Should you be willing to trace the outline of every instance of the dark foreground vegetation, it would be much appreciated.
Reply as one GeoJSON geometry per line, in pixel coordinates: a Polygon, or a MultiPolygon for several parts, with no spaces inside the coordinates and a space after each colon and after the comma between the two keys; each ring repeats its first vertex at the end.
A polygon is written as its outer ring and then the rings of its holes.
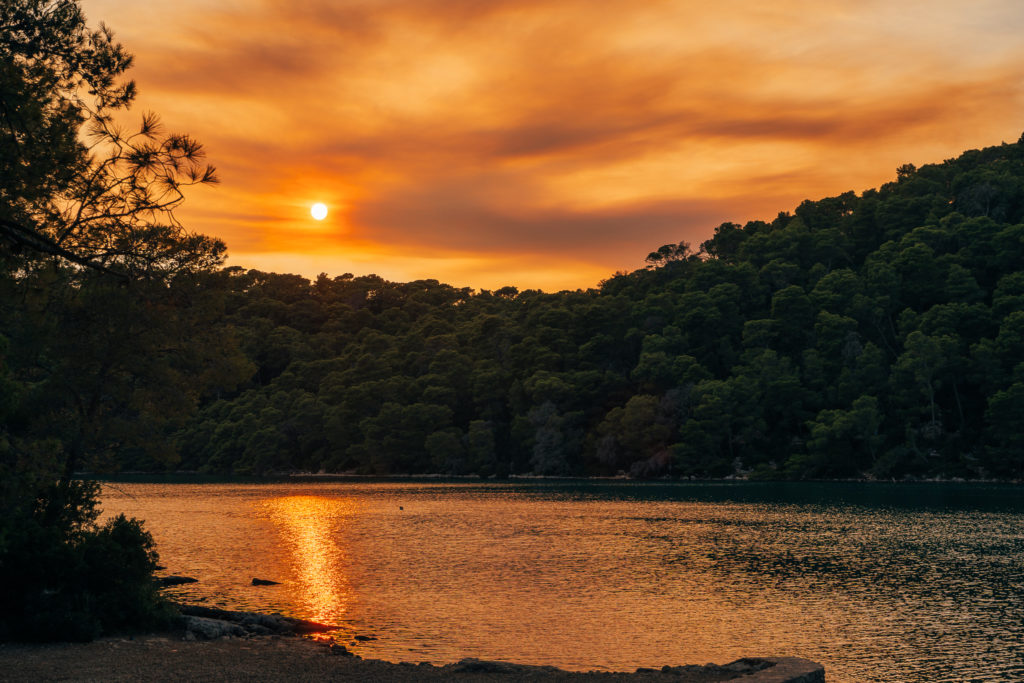
{"type": "Polygon", "coordinates": [[[88,640],[100,635],[167,625],[173,612],[161,601],[153,574],[158,559],[151,538],[138,521],[119,517],[98,525],[98,485],[71,478],[78,468],[116,459],[121,446],[167,430],[181,413],[166,406],[188,406],[192,397],[175,395],[175,376],[189,372],[184,359],[196,357],[174,342],[198,319],[180,297],[188,282],[220,264],[225,249],[220,242],[188,233],[174,221],[171,211],[182,200],[182,187],[216,180],[197,143],[184,135],[163,134],[155,117],[147,114],[134,132],[121,131],[110,117],[130,104],[136,89],[120,78],[132,60],[106,29],[90,30],[74,0],[6,0],[0,4],[0,639],[88,640]]]}
{"type": "Polygon", "coordinates": [[[13,0],[0,5],[0,499],[1,638],[18,628],[32,635],[51,619],[71,620],[83,638],[160,617],[150,573],[156,561],[149,538],[134,520],[95,525],[96,488],[72,480],[76,470],[189,470],[244,474],[298,471],[401,473],[680,476],[712,477],[736,474],[785,478],[929,476],[1020,479],[1024,463],[1024,141],[970,152],[941,164],[899,168],[896,180],[876,190],[807,202],[766,222],[723,224],[696,250],[684,243],[663,246],[648,257],[648,268],[611,277],[592,290],[550,294],[513,288],[475,292],[428,280],[396,284],[372,275],[305,278],[223,267],[224,244],[186,231],[172,216],[186,186],[217,181],[198,144],[186,135],[166,134],[151,114],[132,130],[117,128],[111,115],[130,106],[135,86],[121,79],[132,59],[105,31],[90,31],[73,0],[13,0]]]}

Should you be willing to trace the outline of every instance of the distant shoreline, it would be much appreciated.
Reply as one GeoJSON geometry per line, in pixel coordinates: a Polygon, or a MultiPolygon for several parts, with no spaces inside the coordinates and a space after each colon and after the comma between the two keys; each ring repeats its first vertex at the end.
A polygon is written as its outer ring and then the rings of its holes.
{"type": "MultiPolygon", "coordinates": [[[[149,479],[153,480],[178,478],[205,483],[285,483],[305,480],[314,481],[394,482],[509,483],[610,483],[643,485],[648,484],[758,484],[828,484],[832,483],[882,485],[947,484],[991,485],[1024,485],[1024,479],[976,479],[931,477],[892,479],[847,478],[843,479],[756,479],[737,477],[713,478],[661,478],[643,479],[624,476],[562,477],[538,475],[510,475],[506,477],[483,477],[475,475],[417,474],[398,474],[382,475],[347,473],[298,472],[269,474],[264,476],[215,474],[192,471],[159,472],[125,471],[114,473],[83,472],[75,472],[75,478],[115,482],[130,482],[149,479]]],[[[155,481],[142,483],[161,483],[155,481]]]]}

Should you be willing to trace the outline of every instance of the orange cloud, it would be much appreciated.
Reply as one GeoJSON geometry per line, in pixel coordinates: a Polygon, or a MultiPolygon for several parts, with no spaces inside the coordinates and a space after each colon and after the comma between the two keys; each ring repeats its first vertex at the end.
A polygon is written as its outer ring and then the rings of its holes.
{"type": "Polygon", "coordinates": [[[1024,18],[1015,0],[850,0],[723,1],[707,7],[683,0],[607,0],[598,12],[592,2],[524,0],[297,0],[291,3],[182,0],[173,7],[117,0],[83,0],[89,16],[108,21],[136,56],[141,106],[161,112],[170,128],[189,131],[205,142],[224,179],[218,190],[197,192],[179,214],[192,228],[226,239],[235,264],[305,273],[372,272],[398,280],[433,278],[476,287],[587,287],[617,270],[636,268],[653,247],[683,239],[699,243],[721,222],[771,217],[805,199],[874,186],[890,179],[899,163],[939,161],[968,148],[1018,139],[1024,118],[1024,18]],[[316,200],[332,205],[332,215],[322,226],[310,222],[307,207],[316,200]]]}

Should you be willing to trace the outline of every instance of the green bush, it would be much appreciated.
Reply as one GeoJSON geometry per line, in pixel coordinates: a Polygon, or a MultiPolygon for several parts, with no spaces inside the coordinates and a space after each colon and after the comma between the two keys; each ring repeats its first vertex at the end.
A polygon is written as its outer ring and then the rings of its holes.
{"type": "Polygon", "coordinates": [[[98,486],[92,482],[75,481],[46,487],[32,502],[4,518],[0,535],[0,639],[42,641],[66,640],[87,641],[106,634],[130,632],[170,625],[171,609],[161,600],[153,574],[158,560],[151,537],[137,520],[119,516],[96,525],[98,486]]]}

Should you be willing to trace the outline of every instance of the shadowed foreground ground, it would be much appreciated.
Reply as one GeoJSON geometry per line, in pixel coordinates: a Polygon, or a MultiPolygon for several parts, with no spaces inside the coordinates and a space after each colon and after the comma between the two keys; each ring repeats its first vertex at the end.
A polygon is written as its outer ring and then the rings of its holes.
{"type": "Polygon", "coordinates": [[[290,637],[226,638],[213,641],[183,641],[175,633],[131,639],[112,638],[85,644],[28,645],[0,644],[0,681],[166,681],[201,680],[249,681],[308,680],[385,681],[456,681],[468,683],[479,681],[674,681],[680,683],[706,683],[729,680],[739,683],[816,683],[825,681],[821,667],[805,660],[785,658],[772,660],[775,665],[747,674],[718,667],[677,667],[663,671],[643,671],[636,673],[572,673],[548,667],[532,667],[468,660],[444,667],[410,664],[397,664],[336,654],[336,650],[309,640],[290,637]]]}

